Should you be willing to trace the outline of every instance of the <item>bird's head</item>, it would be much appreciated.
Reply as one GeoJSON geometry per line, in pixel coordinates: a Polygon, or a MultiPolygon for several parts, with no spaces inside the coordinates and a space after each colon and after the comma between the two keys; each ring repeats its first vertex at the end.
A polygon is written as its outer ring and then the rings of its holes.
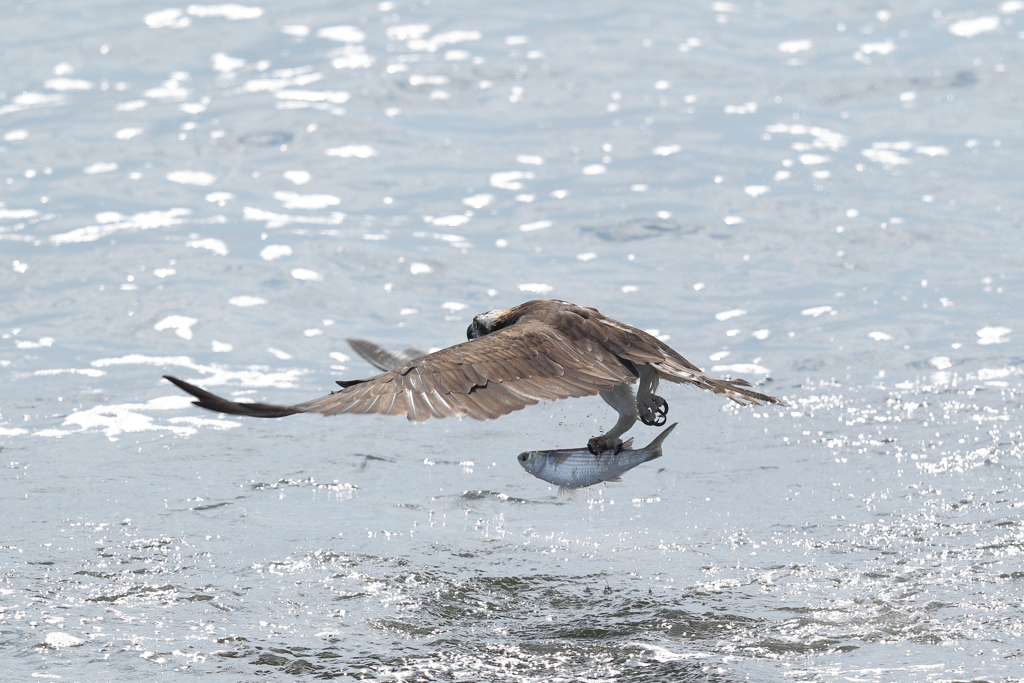
{"type": "Polygon", "coordinates": [[[479,338],[504,327],[514,322],[514,316],[510,315],[513,309],[498,309],[478,314],[477,313],[467,330],[467,338],[471,340],[479,338]]]}

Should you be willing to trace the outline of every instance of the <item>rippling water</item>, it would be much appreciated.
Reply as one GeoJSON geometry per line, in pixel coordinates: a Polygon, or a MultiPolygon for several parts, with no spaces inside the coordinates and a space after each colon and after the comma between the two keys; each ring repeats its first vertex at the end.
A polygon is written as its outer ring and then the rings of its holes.
{"type": "Polygon", "coordinates": [[[481,3],[416,2],[147,6],[124,2],[24,3],[4,12],[0,90],[0,356],[3,535],[0,539],[0,666],[11,680],[135,681],[214,674],[225,680],[348,678],[368,680],[1018,681],[1024,656],[1022,482],[1021,111],[1022,2],[863,5],[827,3],[481,3]],[[474,313],[544,295],[582,303],[657,334],[713,374],[749,377],[792,406],[746,409],[673,385],[662,390],[681,426],[665,444],[666,455],[568,503],[519,467],[514,455],[529,448],[578,447],[614,419],[598,399],[556,402],[486,423],[350,417],[262,421],[203,413],[159,376],[170,372],[224,394],[284,404],[321,395],[338,379],[372,374],[343,341],[360,336],[394,349],[458,343],[474,313]]]}

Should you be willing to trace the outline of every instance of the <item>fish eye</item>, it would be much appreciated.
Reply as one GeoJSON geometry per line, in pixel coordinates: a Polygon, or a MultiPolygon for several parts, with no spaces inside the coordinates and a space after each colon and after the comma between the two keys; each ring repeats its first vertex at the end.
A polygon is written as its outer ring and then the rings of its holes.
{"type": "Polygon", "coordinates": [[[521,453],[518,457],[519,462],[525,462],[528,458],[528,454],[524,452],[525,453],[521,453]]]}

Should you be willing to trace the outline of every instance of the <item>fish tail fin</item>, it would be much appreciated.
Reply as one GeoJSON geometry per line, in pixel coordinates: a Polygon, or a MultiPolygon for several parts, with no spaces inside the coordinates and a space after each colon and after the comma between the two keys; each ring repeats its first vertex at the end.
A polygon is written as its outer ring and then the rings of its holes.
{"type": "Polygon", "coordinates": [[[679,423],[673,423],[659,434],[647,447],[650,453],[644,462],[647,462],[660,457],[663,456],[662,445],[665,440],[678,424],[679,423]]]}
{"type": "Polygon", "coordinates": [[[579,496],[579,491],[578,487],[559,486],[557,494],[557,498],[560,500],[567,499],[565,498],[571,499],[574,503],[578,504],[580,503],[579,496]]]}

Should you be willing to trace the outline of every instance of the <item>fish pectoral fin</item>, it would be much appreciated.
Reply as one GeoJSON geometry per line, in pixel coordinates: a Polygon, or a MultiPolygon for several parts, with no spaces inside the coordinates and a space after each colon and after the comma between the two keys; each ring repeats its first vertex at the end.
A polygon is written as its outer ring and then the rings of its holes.
{"type": "Polygon", "coordinates": [[[604,480],[606,482],[621,482],[622,480],[621,476],[619,475],[615,475],[617,476],[614,476],[604,480]]]}
{"type": "Polygon", "coordinates": [[[559,486],[557,494],[557,499],[562,500],[568,498],[572,500],[576,505],[580,503],[578,489],[577,487],[559,486]]]}

